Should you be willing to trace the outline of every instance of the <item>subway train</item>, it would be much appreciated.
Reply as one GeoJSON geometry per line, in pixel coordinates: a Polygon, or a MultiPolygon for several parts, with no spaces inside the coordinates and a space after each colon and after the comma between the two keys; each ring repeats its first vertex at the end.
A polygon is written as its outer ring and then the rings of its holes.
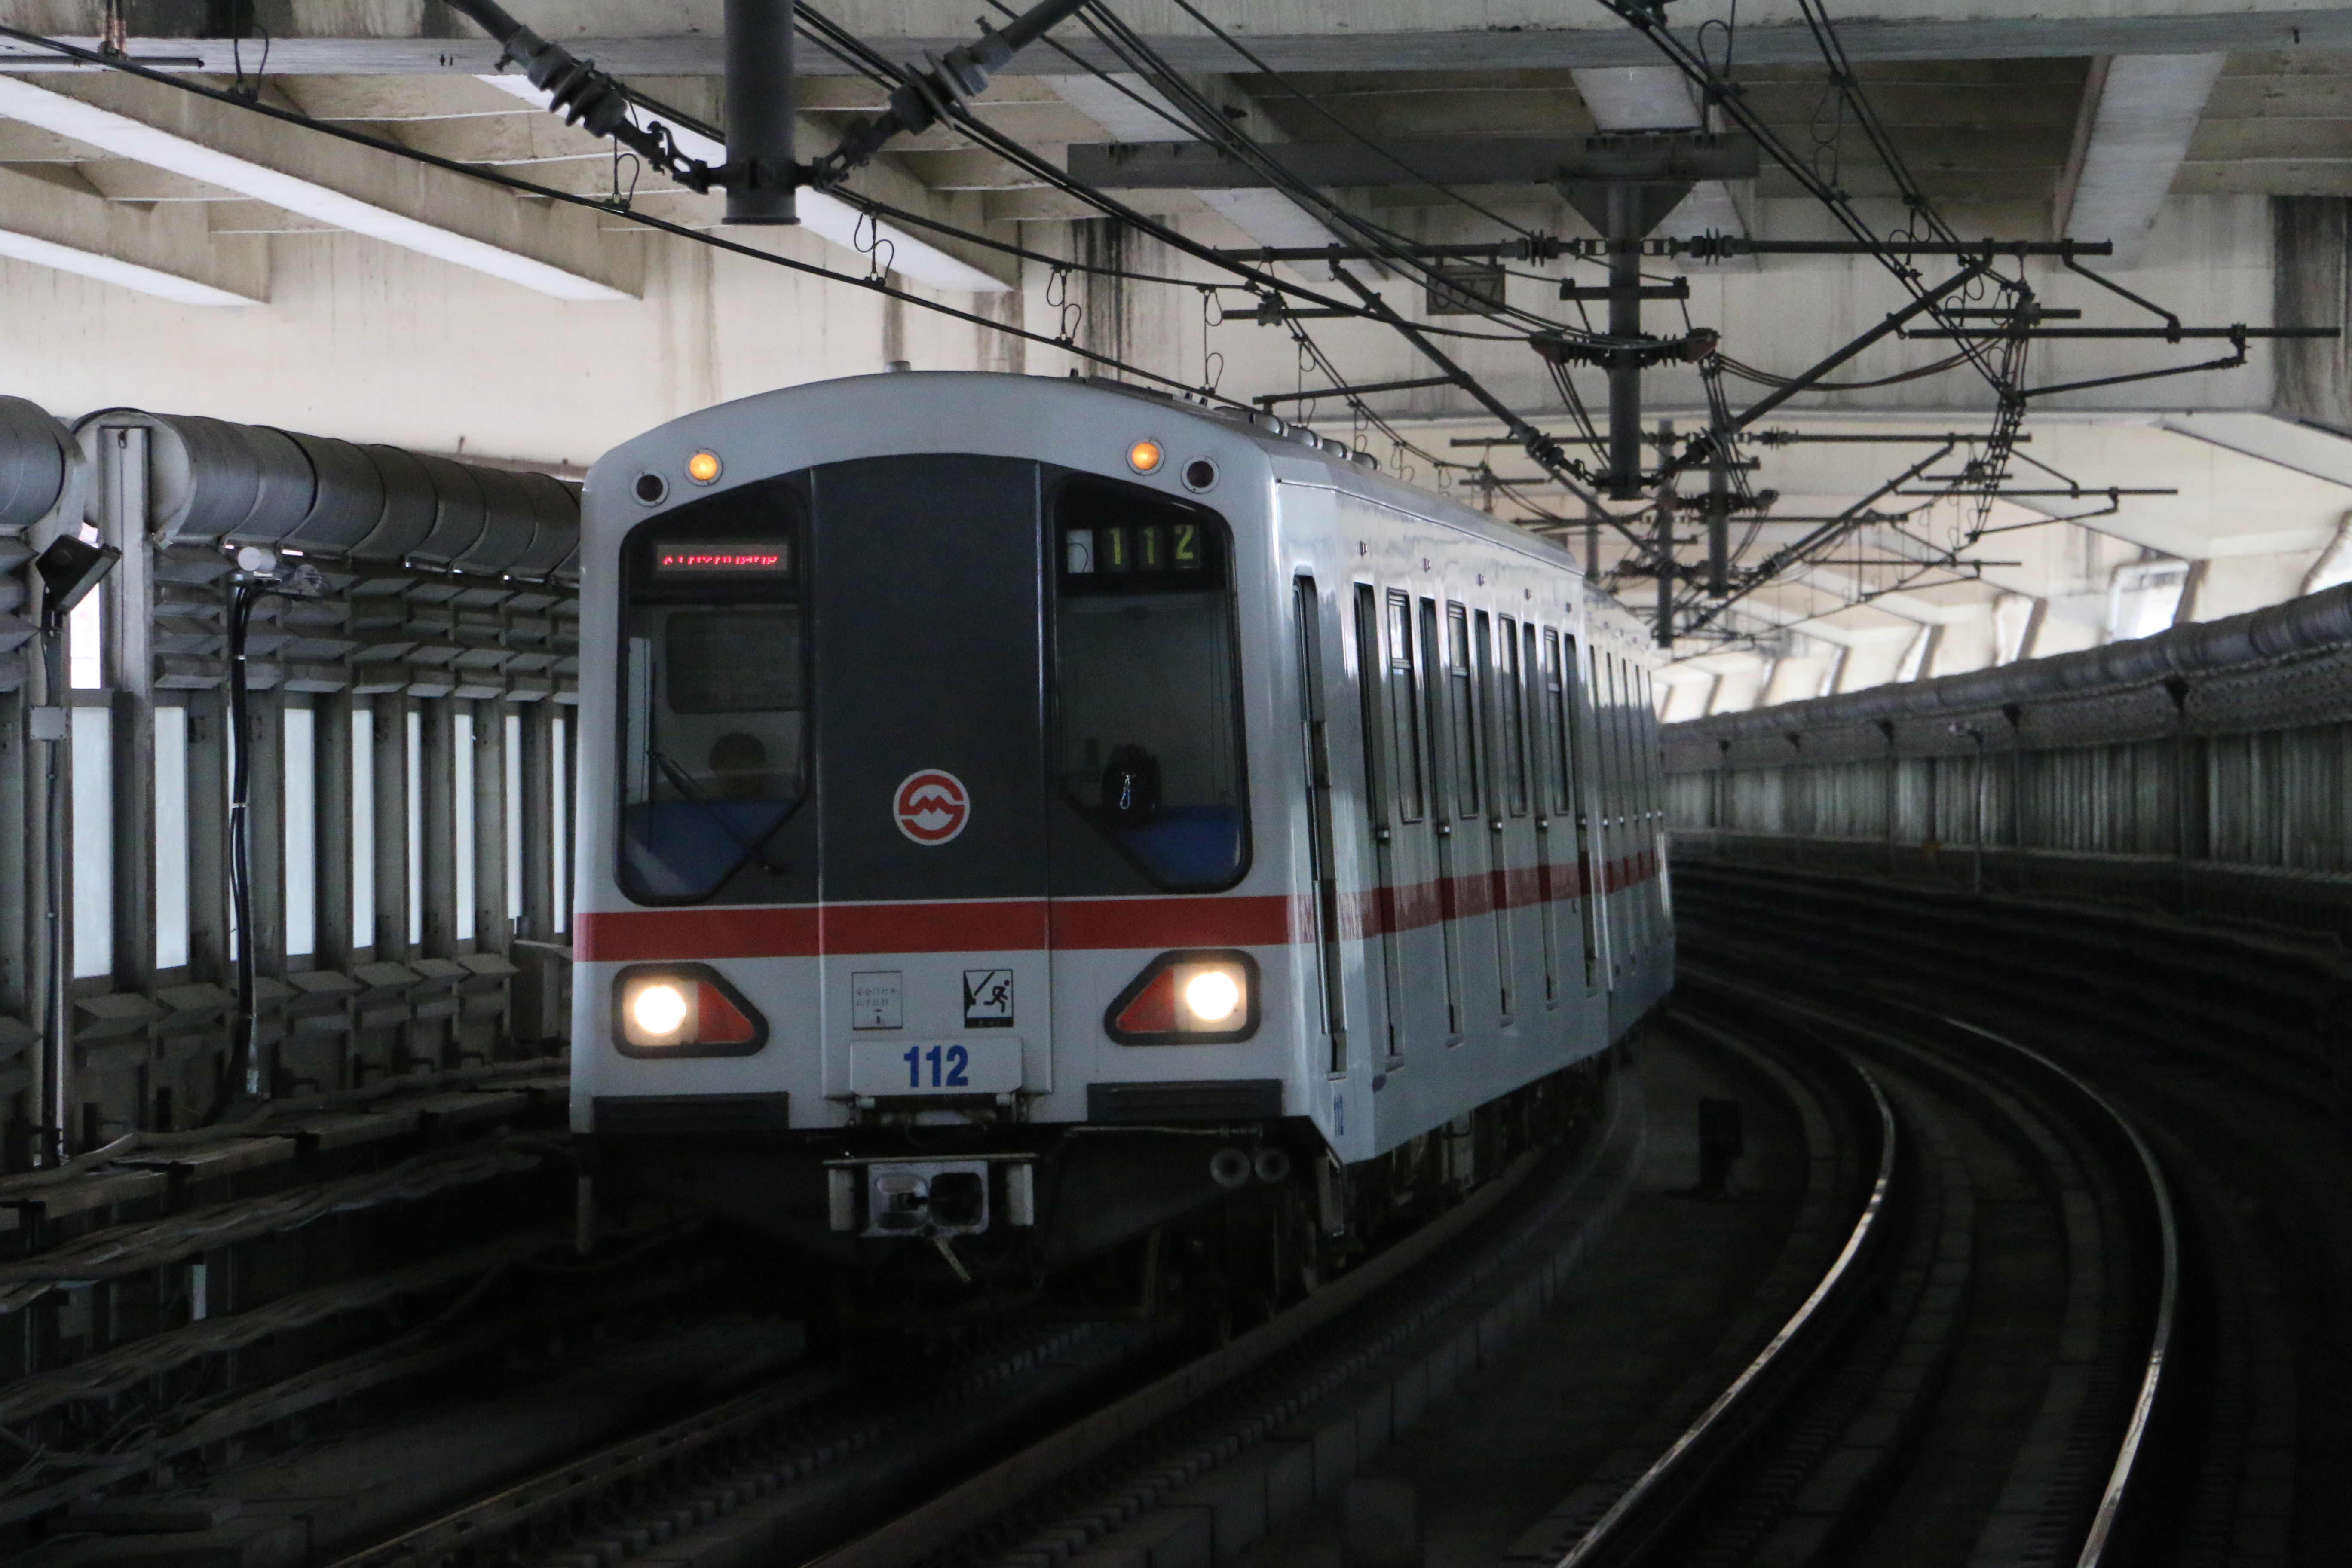
{"type": "Polygon", "coordinates": [[[1254,1196],[1309,1255],[1490,1174],[1667,993],[1675,963],[1648,647],[1638,625],[1549,542],[1379,472],[1371,458],[1285,421],[1079,378],[902,372],[786,388],[695,413],[625,443],[595,464],[584,488],[572,1121],[598,1184],[690,1201],[877,1278],[953,1289],[1039,1279],[1254,1196]]]}

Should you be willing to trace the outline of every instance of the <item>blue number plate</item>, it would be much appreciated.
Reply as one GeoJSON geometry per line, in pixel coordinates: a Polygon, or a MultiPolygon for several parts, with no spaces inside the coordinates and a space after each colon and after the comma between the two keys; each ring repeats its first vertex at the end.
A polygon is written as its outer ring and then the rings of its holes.
{"type": "Polygon", "coordinates": [[[996,1037],[982,1040],[905,1040],[884,1042],[863,1041],[851,1045],[851,1091],[860,1096],[887,1097],[1008,1093],[1017,1090],[1023,1082],[1021,1041],[996,1037]]]}

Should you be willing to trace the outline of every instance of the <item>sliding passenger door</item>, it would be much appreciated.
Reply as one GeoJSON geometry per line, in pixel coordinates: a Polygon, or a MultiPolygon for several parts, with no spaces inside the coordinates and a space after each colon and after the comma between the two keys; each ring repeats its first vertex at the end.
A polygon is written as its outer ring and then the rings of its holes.
{"type": "MultiPolygon", "coordinates": [[[[1506,818],[1514,774],[1508,732],[1509,710],[1507,675],[1516,665],[1511,620],[1500,621],[1501,645],[1497,647],[1496,619],[1486,610],[1473,615],[1480,762],[1486,786],[1484,797],[1486,833],[1481,836],[1487,862],[1486,886],[1496,981],[1498,1022],[1507,1026],[1512,1022],[1517,994],[1509,865],[1513,856],[1506,818]]],[[[1526,809],[1523,790],[1517,803],[1520,814],[1526,809]]]]}
{"type": "Polygon", "coordinates": [[[1324,1023],[1329,1044],[1328,1070],[1337,1075],[1348,1068],[1348,1035],[1341,947],[1342,930],[1332,821],[1332,784],[1320,601],[1315,579],[1302,575],[1294,583],[1295,619],[1309,842],[1324,1023]]]}
{"type": "Polygon", "coordinates": [[[1399,824],[1419,817],[1420,767],[1410,653],[1410,619],[1403,595],[1387,596],[1403,634],[1402,667],[1383,648],[1384,607],[1380,589],[1369,583],[1355,585],[1355,626],[1366,804],[1371,846],[1370,886],[1359,899],[1369,967],[1377,974],[1382,1005],[1381,1039],[1383,1061],[1392,1061],[1402,1055],[1405,1026],[1402,951],[1399,824]]]}
{"type": "MultiPolygon", "coordinates": [[[[1540,972],[1546,1006],[1555,1005],[1560,998],[1559,922],[1553,866],[1552,821],[1555,796],[1556,749],[1548,743],[1552,723],[1548,716],[1550,705],[1538,695],[1547,668],[1540,650],[1538,627],[1524,623],[1519,626],[1517,668],[1515,671],[1522,768],[1519,796],[1523,809],[1532,809],[1531,875],[1541,956],[1540,972]]],[[[1557,632],[1545,632],[1556,649],[1557,632]]]]}
{"type": "Polygon", "coordinates": [[[1456,816],[1475,821],[1478,782],[1471,737],[1472,714],[1466,620],[1460,605],[1451,605],[1443,626],[1435,599],[1420,600],[1422,693],[1431,759],[1429,813],[1434,842],[1437,907],[1445,985],[1446,1035],[1450,1043],[1465,1032],[1461,903],[1463,849],[1454,834],[1456,816]]]}
{"type": "Polygon", "coordinates": [[[1607,985],[1614,989],[1621,943],[1613,897],[1616,880],[1614,863],[1619,839],[1615,819],[1621,806],[1615,742],[1609,701],[1605,652],[1588,644],[1583,669],[1586,677],[1580,717],[1592,742],[1588,770],[1592,788],[1590,813],[1593,825],[1585,894],[1595,909],[1601,973],[1607,985]]]}
{"type": "Polygon", "coordinates": [[[1591,991],[1598,982],[1599,951],[1596,900],[1594,895],[1590,752],[1580,718],[1579,647],[1575,636],[1546,628],[1543,634],[1544,707],[1549,733],[1546,754],[1550,781],[1549,803],[1554,820],[1547,836],[1547,856],[1565,858],[1570,869],[1567,880],[1575,903],[1576,951],[1570,954],[1570,973],[1580,973],[1584,989],[1591,991]],[[1573,961],[1580,955],[1580,971],[1573,961]]]}

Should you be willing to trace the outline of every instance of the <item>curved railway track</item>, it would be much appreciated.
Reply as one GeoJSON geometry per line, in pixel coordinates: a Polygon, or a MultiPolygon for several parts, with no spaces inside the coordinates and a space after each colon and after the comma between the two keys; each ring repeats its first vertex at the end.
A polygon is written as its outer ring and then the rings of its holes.
{"type": "MultiPolygon", "coordinates": [[[[1748,1097],[1773,1176],[1745,1212],[1684,1205],[1716,1226],[1686,1266],[1717,1268],[1717,1317],[1699,1338],[1650,1344],[1642,1396],[1581,1452],[1568,1445],[1477,1559],[1553,1568],[1806,1562],[2101,1564],[2178,1555],[2186,1430],[2213,1407],[2207,1326],[2184,1291],[2204,1229],[2181,1226],[2157,1148],[2085,1079],[2042,1051],[1904,1003],[1810,988],[1765,953],[1719,941],[1688,973],[1653,1055],[1748,1097]],[[1706,1259],[1728,1224],[1750,1232],[1738,1267],[1706,1259]]],[[[1370,1495],[1493,1425],[1496,1400],[1545,1358],[1619,1354],[1594,1312],[1633,1237],[1612,1225],[1630,1204],[1688,1197],[1666,1174],[1690,1150],[1659,1145],[1643,1105],[1650,1065],[1612,1078],[1607,1124],[1583,1146],[1531,1154],[1423,1229],[1259,1328],[1178,1365],[1175,1325],[1141,1320],[992,1331],[918,1365],[801,1364],[750,1390],[506,1484],[364,1549],[310,1557],[342,1568],[610,1568],[632,1561],[706,1568],[794,1561],[837,1568],[1274,1564],[1338,1560],[1370,1495]]],[[[1434,1525],[1450,1504],[1434,1480],[1424,1485],[1434,1525]]]]}
{"type": "Polygon", "coordinates": [[[2346,972],[2339,950],[2253,930],[2199,927],[2153,913],[1962,894],[1866,879],[1703,862],[1677,868],[1686,949],[1872,1008],[1916,1007],[2025,1042],[2095,1086],[2126,1114],[2175,1180],[2183,1260],[2174,1376],[2187,1417],[2157,1421],[2155,1471],[2162,1476],[2166,1518],[2149,1560],[2189,1564],[2335,1563],[2352,1531],[2352,1497],[2336,1483],[2352,1450],[2352,1146],[2344,1136],[2346,972]]]}
{"type": "MultiPolygon", "coordinates": [[[[1589,1147],[1530,1154],[1441,1216],[1267,1323],[1135,1389],[1133,1374],[1176,1340],[1174,1321],[1086,1324],[1003,1335],[983,1353],[893,1380],[836,1367],[793,1373],[755,1391],[513,1483],[335,1563],[337,1568],[424,1568],[492,1563],[586,1566],[638,1559],[719,1565],[822,1558],[829,1563],[911,1561],[958,1542],[1039,1523],[1039,1512],[1112,1468],[1170,1452],[1129,1500],[1125,1519],[1104,1515],[1096,1533],[1108,1534],[1246,1454],[1252,1433],[1318,1418],[1434,1326],[1469,1327],[1470,1344],[1444,1347],[1454,1361],[1527,1320],[1613,1216],[1643,1133],[1637,1092],[1612,1094],[1611,1123],[1589,1147]]],[[[1344,1442],[1329,1422],[1320,1460],[1351,1467],[1359,1455],[1349,1406],[1344,1442]]]]}

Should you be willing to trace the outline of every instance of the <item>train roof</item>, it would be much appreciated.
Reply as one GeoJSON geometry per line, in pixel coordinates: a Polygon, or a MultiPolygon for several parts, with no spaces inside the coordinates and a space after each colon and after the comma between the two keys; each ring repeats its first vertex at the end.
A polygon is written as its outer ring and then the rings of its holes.
{"type": "MultiPolygon", "coordinates": [[[[680,426],[704,426],[712,419],[765,409],[782,413],[791,406],[851,391],[922,395],[951,384],[954,394],[943,406],[951,413],[974,407],[974,382],[996,384],[1000,390],[1053,404],[1070,398],[1087,404],[1140,401],[1159,414],[1202,421],[1226,435],[1250,440],[1266,453],[1281,478],[1295,482],[1318,482],[1481,539],[1496,546],[1539,559],[1584,579],[1581,564],[1565,547],[1429,489],[1380,471],[1377,461],[1281,417],[1242,408],[1216,408],[1197,400],[1102,377],[1053,377],[971,371],[906,371],[799,384],[716,405],[656,428],[609,451],[592,470],[587,486],[593,494],[609,466],[632,462],[646,445],[666,446],[665,436],[680,426]]],[[[1586,579],[1586,597],[1622,629],[1638,636],[1637,625],[1623,605],[1591,586],[1586,579]]]]}

